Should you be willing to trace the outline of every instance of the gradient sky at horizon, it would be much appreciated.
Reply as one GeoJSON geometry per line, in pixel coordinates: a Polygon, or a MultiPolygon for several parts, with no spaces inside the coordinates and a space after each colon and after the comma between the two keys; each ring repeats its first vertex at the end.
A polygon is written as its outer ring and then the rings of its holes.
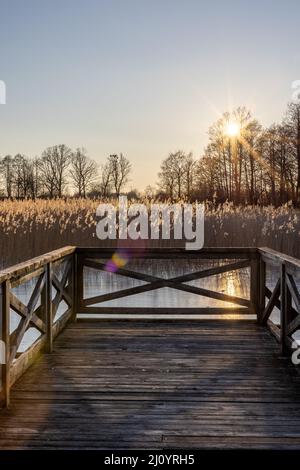
{"type": "Polygon", "coordinates": [[[156,183],[161,160],[171,151],[182,149],[199,157],[207,141],[208,127],[225,111],[240,105],[246,105],[265,126],[280,120],[292,95],[291,83],[300,78],[300,0],[248,0],[179,1],[175,0],[47,0],[0,0],[0,79],[5,81],[7,86],[7,105],[0,105],[0,155],[22,153],[31,156],[39,156],[45,147],[63,142],[72,148],[85,147],[91,157],[101,164],[109,154],[122,152],[132,161],[134,169],[129,187],[143,188],[147,185],[156,183]]]}

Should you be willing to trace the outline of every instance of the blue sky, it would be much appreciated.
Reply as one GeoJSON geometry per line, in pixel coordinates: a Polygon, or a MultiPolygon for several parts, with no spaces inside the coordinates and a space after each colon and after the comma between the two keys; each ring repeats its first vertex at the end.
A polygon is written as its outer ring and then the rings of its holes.
{"type": "Polygon", "coordinates": [[[84,146],[91,157],[102,163],[108,154],[122,152],[133,162],[134,170],[130,186],[142,189],[148,184],[154,184],[161,160],[171,151],[179,149],[190,151],[198,158],[206,144],[208,127],[221,113],[233,106],[246,105],[261,122],[267,125],[280,119],[292,94],[291,83],[300,78],[300,2],[296,0],[279,1],[275,0],[212,0],[208,1],[146,0],[0,0],[0,79],[5,81],[7,86],[7,105],[0,105],[0,155],[22,153],[32,156],[39,155],[45,147],[63,142],[73,148],[84,146]]]}

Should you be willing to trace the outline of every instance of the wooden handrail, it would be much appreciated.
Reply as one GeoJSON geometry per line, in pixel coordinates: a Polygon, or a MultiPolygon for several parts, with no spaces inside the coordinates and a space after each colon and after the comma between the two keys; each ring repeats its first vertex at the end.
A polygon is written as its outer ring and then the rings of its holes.
{"type": "Polygon", "coordinates": [[[258,248],[258,252],[267,260],[274,263],[279,264],[284,263],[295,266],[295,268],[296,268],[300,269],[300,260],[296,258],[282,253],[275,250],[268,248],[264,247],[262,248],[258,248]]]}
{"type": "MultiPolygon", "coordinates": [[[[205,247],[200,250],[187,250],[184,248],[138,248],[130,248],[133,254],[138,257],[140,256],[144,258],[154,258],[159,257],[164,258],[176,256],[180,258],[189,258],[206,259],[235,258],[233,257],[243,258],[256,257],[258,253],[258,249],[254,247],[205,247]]],[[[84,254],[88,251],[90,255],[99,256],[100,253],[104,257],[109,257],[119,249],[115,247],[76,247],[76,254],[84,254]]],[[[119,251],[127,251],[126,247],[121,247],[119,251]]]]}
{"type": "Polygon", "coordinates": [[[42,267],[47,263],[57,261],[66,256],[75,253],[76,247],[74,246],[68,246],[55,250],[21,263],[12,266],[6,269],[0,271],[0,283],[1,283],[8,279],[13,279],[21,276],[25,276],[26,274],[31,272],[37,270],[42,267]]]}

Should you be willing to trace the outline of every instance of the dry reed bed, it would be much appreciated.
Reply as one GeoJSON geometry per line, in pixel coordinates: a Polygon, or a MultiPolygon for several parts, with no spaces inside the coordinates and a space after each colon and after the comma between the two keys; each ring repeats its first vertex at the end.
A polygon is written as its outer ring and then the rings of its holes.
{"type": "MultiPolygon", "coordinates": [[[[98,240],[95,233],[95,227],[97,222],[96,209],[100,202],[115,202],[111,200],[102,201],[86,199],[60,199],[56,200],[48,200],[0,201],[0,208],[0,265],[4,267],[65,245],[98,246],[106,246],[112,243],[98,240]]],[[[277,208],[271,206],[265,207],[252,206],[236,207],[229,203],[217,206],[207,203],[205,221],[205,246],[268,246],[296,257],[300,257],[300,212],[287,204],[277,208]]],[[[149,205],[151,201],[144,201],[149,205]]],[[[170,242],[174,245],[179,243],[170,242]]]]}

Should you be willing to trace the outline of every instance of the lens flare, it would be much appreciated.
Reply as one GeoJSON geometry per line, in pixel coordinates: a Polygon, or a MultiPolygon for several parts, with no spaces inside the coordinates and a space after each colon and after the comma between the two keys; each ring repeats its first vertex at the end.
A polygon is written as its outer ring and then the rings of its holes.
{"type": "Polygon", "coordinates": [[[225,131],[226,135],[230,137],[235,137],[239,135],[240,133],[240,126],[238,122],[234,121],[229,121],[226,126],[225,131]]]}
{"type": "Polygon", "coordinates": [[[118,251],[114,253],[111,259],[107,261],[105,268],[106,271],[114,273],[118,271],[118,269],[125,267],[126,265],[129,261],[130,257],[130,253],[126,250],[118,250],[118,251]]]}

